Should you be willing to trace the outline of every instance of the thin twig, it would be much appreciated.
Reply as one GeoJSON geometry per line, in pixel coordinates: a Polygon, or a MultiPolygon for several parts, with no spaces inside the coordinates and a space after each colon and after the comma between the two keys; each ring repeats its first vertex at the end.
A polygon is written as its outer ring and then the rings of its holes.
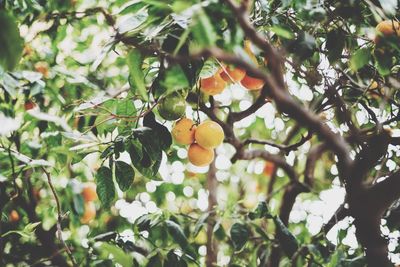
{"type": "Polygon", "coordinates": [[[62,230],[61,225],[63,218],[62,212],[61,209],[61,205],[57,194],[52,182],[51,176],[49,172],[43,167],[40,169],[42,169],[46,176],[51,190],[55,200],[56,201],[58,217],[57,215],[57,231],[58,237],[61,242],[65,248],[66,251],[73,265],[73,266],[77,266],[76,262],[73,256],[71,251],[66,243],[62,237],[62,230]]]}

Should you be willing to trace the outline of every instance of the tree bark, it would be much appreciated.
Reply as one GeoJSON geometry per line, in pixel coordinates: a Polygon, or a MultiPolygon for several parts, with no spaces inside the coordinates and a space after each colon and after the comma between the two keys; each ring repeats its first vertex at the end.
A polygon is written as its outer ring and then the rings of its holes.
{"type": "Polygon", "coordinates": [[[208,208],[209,216],[207,222],[207,241],[206,248],[207,252],[206,261],[206,267],[212,267],[216,266],[217,262],[218,245],[213,235],[213,230],[215,222],[215,209],[217,206],[217,192],[218,182],[216,179],[216,172],[215,159],[210,165],[209,170],[207,176],[207,187],[209,195],[208,196],[208,208]]]}

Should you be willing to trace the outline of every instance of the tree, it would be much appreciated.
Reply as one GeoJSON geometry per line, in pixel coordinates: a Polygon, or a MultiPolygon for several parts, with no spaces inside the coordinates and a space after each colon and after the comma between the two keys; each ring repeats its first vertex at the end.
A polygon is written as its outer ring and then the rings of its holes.
{"type": "Polygon", "coordinates": [[[283,1],[269,0],[151,1],[52,1],[0,0],[0,183],[0,265],[66,266],[288,266],[389,266],[400,262],[398,241],[400,181],[398,162],[400,136],[397,128],[400,116],[399,101],[400,32],[398,1],[283,1]],[[328,191],[338,196],[327,203],[338,209],[330,214],[320,200],[328,191]],[[323,214],[331,215],[321,227],[315,226],[323,214]],[[355,233],[357,242],[345,242],[355,233]]]}

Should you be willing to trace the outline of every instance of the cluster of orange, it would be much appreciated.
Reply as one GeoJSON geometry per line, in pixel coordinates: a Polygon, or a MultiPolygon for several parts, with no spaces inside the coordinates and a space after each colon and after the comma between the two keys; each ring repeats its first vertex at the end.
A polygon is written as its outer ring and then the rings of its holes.
{"type": "Polygon", "coordinates": [[[84,200],[84,212],[81,218],[81,223],[86,224],[87,224],[96,217],[96,208],[94,202],[97,198],[96,188],[94,184],[92,183],[86,183],[82,191],[82,196],[84,200]]]}
{"type": "MultiPolygon", "coordinates": [[[[244,87],[249,90],[260,90],[264,86],[265,82],[261,79],[255,78],[247,74],[246,70],[229,66],[222,66],[213,76],[201,79],[200,82],[200,90],[205,93],[213,96],[219,94],[224,90],[228,83],[240,83],[244,87]]],[[[258,61],[256,57],[251,49],[251,44],[249,41],[245,41],[244,49],[249,56],[252,61],[258,66],[258,61]]]]}
{"type": "Polygon", "coordinates": [[[215,122],[211,121],[206,121],[202,123],[197,126],[191,119],[183,118],[178,121],[174,125],[171,133],[176,143],[182,145],[189,145],[188,154],[188,158],[191,163],[196,166],[200,167],[209,165],[213,161],[214,157],[214,149],[222,143],[224,139],[224,134],[223,130],[221,126],[215,122]]]}
{"type": "Polygon", "coordinates": [[[381,22],[376,26],[376,32],[379,33],[379,34],[375,36],[374,42],[377,44],[379,43],[381,36],[386,36],[384,37],[392,36],[396,35],[400,37],[400,24],[398,21],[390,20],[385,20],[381,22]]]}

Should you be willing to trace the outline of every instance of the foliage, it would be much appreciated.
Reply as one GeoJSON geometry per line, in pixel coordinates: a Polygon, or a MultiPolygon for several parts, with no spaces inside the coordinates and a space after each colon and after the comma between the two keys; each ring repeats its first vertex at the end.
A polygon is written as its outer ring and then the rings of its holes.
{"type": "Polygon", "coordinates": [[[389,238],[391,260],[399,264],[398,205],[399,191],[395,179],[398,175],[400,60],[399,34],[384,36],[374,29],[381,20],[397,21],[399,16],[398,1],[342,1],[268,0],[238,1],[228,0],[104,1],[72,0],[68,1],[0,0],[0,197],[0,265],[105,266],[211,266],[213,260],[219,266],[361,266],[375,261],[364,254],[372,244],[365,234],[371,227],[362,221],[369,218],[376,223],[372,229],[380,229],[372,239],[386,251],[389,238]],[[216,149],[216,159],[210,166],[198,168],[188,162],[186,148],[175,143],[170,133],[174,123],[160,113],[159,108],[170,95],[186,99],[186,115],[198,124],[209,119],[221,125],[225,133],[225,143],[216,149]],[[246,69],[248,75],[266,85],[260,90],[248,90],[238,82],[228,83],[221,94],[210,96],[200,91],[200,80],[216,74],[224,66],[246,69]],[[82,190],[86,182],[95,182],[98,199],[90,203],[94,209],[93,219],[86,221],[89,204],[82,198],[82,190]],[[274,163],[271,171],[262,170],[266,161],[274,163]],[[340,200],[346,194],[346,208],[340,209],[340,200]],[[243,41],[251,42],[250,53],[243,41]],[[332,191],[329,208],[325,202],[332,191]],[[349,242],[356,233],[358,242],[349,242]],[[19,218],[10,216],[17,211],[19,218]]]}

